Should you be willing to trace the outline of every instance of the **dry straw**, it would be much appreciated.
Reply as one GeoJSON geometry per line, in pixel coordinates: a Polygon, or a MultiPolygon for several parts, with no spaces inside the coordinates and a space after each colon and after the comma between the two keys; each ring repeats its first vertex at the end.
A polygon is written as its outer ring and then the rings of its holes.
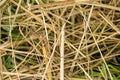
{"type": "Polygon", "coordinates": [[[119,58],[120,54],[120,23],[119,16],[120,18],[120,10],[119,6],[120,2],[116,0],[54,0],[14,0],[2,0],[0,3],[0,61],[0,80],[103,80],[101,79],[108,80],[115,80],[120,79],[119,72],[119,68],[120,62],[119,58]]]}

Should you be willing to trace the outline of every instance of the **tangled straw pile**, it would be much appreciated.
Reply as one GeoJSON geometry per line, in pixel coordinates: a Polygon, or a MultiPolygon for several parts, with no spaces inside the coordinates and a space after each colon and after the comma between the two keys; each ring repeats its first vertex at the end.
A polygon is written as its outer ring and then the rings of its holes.
{"type": "Polygon", "coordinates": [[[0,76],[1,80],[60,80],[58,79],[65,80],[82,80],[80,79],[89,80],[102,80],[102,79],[106,80],[110,79],[111,80],[115,80],[120,79],[120,67],[119,69],[120,63],[120,23],[120,0],[104,0],[88,1],[81,2],[80,0],[74,1],[73,0],[69,1],[64,1],[58,2],[42,0],[5,0],[0,2],[0,60],[0,71],[1,75],[0,76]]]}

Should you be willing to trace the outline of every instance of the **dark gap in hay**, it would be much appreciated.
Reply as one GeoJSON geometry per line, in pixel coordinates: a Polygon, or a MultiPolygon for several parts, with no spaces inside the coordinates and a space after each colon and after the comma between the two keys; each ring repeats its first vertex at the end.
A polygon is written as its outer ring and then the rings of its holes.
{"type": "Polygon", "coordinates": [[[81,8],[87,9],[86,10],[91,8],[91,5],[86,5],[82,4],[81,5],[80,4],[81,8]]]}
{"type": "Polygon", "coordinates": [[[83,16],[81,15],[75,15],[75,23],[73,24],[82,23],[83,21],[83,16]]]}
{"type": "Polygon", "coordinates": [[[24,45],[18,45],[20,46],[15,48],[18,50],[23,51],[29,51],[30,48],[33,48],[29,45],[31,44],[26,44],[24,45]]]}
{"type": "Polygon", "coordinates": [[[8,54],[2,57],[2,62],[5,67],[5,68],[9,70],[14,68],[14,64],[13,59],[11,53],[10,55],[8,51],[8,54]]]}
{"type": "Polygon", "coordinates": [[[113,37],[120,39],[120,35],[118,34],[113,37]]]}
{"type": "Polygon", "coordinates": [[[104,4],[108,4],[112,2],[109,0],[101,0],[100,2],[104,4]]]}
{"type": "Polygon", "coordinates": [[[1,35],[1,41],[0,42],[3,43],[5,42],[3,41],[8,41],[8,35],[6,35],[10,32],[6,31],[6,29],[1,28],[1,32],[2,30],[1,35]]]}
{"type": "Polygon", "coordinates": [[[115,65],[119,65],[120,67],[120,55],[117,56],[116,55],[114,59],[116,60],[113,60],[113,62],[115,65]]]}
{"type": "Polygon", "coordinates": [[[108,63],[113,65],[120,66],[120,56],[114,56],[116,57],[112,57],[112,59],[108,61],[108,63]]]}

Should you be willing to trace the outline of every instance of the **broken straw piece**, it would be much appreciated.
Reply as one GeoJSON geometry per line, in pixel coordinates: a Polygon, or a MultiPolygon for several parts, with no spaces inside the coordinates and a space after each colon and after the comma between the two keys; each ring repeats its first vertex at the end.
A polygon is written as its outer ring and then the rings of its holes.
{"type": "Polygon", "coordinates": [[[54,0],[55,2],[64,1],[69,1],[80,2],[87,2],[92,0],[54,0]]]}
{"type": "Polygon", "coordinates": [[[79,2],[90,2],[92,0],[74,0],[74,2],[78,3],[79,2]]]}

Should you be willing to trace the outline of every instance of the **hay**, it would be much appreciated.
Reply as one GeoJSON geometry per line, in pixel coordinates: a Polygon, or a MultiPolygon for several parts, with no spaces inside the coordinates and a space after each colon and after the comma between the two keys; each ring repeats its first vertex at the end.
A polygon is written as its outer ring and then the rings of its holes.
{"type": "Polygon", "coordinates": [[[110,79],[111,80],[115,80],[120,79],[119,73],[120,67],[119,69],[120,61],[119,57],[120,55],[120,24],[120,1],[116,0],[95,0],[97,1],[89,0],[76,0],[64,1],[32,0],[9,0],[5,0],[0,2],[0,58],[0,80],[60,80],[100,80],[104,79],[106,80],[110,79]]]}

